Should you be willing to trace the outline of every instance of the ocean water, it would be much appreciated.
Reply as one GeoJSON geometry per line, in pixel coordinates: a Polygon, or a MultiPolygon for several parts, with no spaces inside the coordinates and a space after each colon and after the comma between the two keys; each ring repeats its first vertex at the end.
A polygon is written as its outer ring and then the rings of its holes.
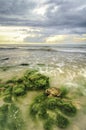
{"type": "MultiPolygon", "coordinates": [[[[28,69],[36,69],[40,71],[40,73],[47,75],[50,77],[50,85],[54,87],[56,87],[65,86],[69,88],[71,93],[74,97],[74,102],[76,103],[79,110],[79,112],[76,118],[74,118],[72,125],[66,130],[86,130],[86,86],[86,45],[69,45],[71,46],[66,45],[62,46],[58,45],[47,46],[49,45],[43,46],[37,45],[31,46],[33,45],[0,45],[0,79],[1,79],[5,80],[17,75],[17,76],[21,76],[25,70],[26,71],[28,69]]],[[[33,127],[35,126],[31,124],[27,130],[29,130],[33,128],[33,130],[37,130],[33,127]]],[[[41,130],[43,130],[44,129],[40,126],[36,129],[41,130]]],[[[54,129],[57,130],[57,128],[54,129]]]]}
{"type": "MultiPolygon", "coordinates": [[[[86,78],[86,45],[81,46],[81,45],[77,47],[77,46],[41,46],[17,45],[1,45],[0,48],[0,69],[1,71],[3,67],[7,67],[7,70],[9,74],[13,69],[14,71],[14,72],[18,70],[22,70],[26,68],[32,68],[37,69],[43,73],[48,73],[54,75],[52,76],[56,76],[58,74],[64,75],[68,76],[71,80],[76,76],[81,76],[84,78],[86,78]]],[[[0,75],[1,78],[2,76],[3,71],[0,75]]]]}

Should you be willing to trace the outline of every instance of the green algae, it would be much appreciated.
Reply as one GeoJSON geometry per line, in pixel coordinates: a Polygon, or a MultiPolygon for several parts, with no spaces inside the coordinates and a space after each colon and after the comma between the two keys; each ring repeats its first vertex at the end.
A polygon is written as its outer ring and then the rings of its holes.
{"type": "Polygon", "coordinates": [[[25,86],[22,84],[17,84],[19,85],[15,85],[13,88],[13,94],[16,96],[21,96],[25,94],[26,93],[25,86]]]}
{"type": "Polygon", "coordinates": [[[61,86],[60,91],[61,89],[61,93],[60,97],[63,98],[65,97],[66,99],[68,92],[69,94],[69,90],[64,86],[61,86]]]}
{"type": "Polygon", "coordinates": [[[11,130],[16,130],[14,129],[19,130],[23,130],[23,126],[24,122],[22,118],[20,109],[14,104],[14,103],[10,105],[8,110],[8,114],[7,127],[11,130]]]}
{"type": "Polygon", "coordinates": [[[38,116],[38,118],[43,120],[44,124],[44,126],[45,130],[48,129],[50,130],[53,126],[52,126],[53,124],[50,125],[51,126],[47,125],[49,126],[45,125],[48,123],[45,123],[48,118],[53,118],[51,119],[55,121],[53,122],[57,122],[55,123],[54,124],[55,125],[61,128],[66,128],[68,126],[69,122],[70,122],[68,118],[76,115],[77,110],[75,106],[70,102],[66,100],[66,101],[61,98],[53,97],[49,97],[44,94],[40,94],[42,95],[36,97],[30,107],[30,114],[31,116],[37,118],[38,116]],[[53,117],[52,115],[53,115],[54,112],[54,115],[58,115],[53,117]],[[61,113],[57,113],[58,110],[61,113]],[[63,116],[64,115],[66,116],[63,116]],[[48,127],[50,128],[47,128],[48,127]]]}
{"type": "Polygon", "coordinates": [[[60,108],[61,111],[66,115],[70,117],[73,116],[75,116],[77,111],[76,107],[71,103],[67,103],[69,102],[65,103],[65,101],[60,108]]]}
{"type": "Polygon", "coordinates": [[[6,114],[2,113],[4,112],[2,111],[0,111],[0,121],[1,123],[0,128],[1,130],[7,128],[7,130],[22,130],[23,128],[22,124],[24,124],[24,122],[22,118],[22,113],[21,113],[19,108],[15,105],[15,101],[13,99],[19,98],[21,95],[21,97],[27,94],[27,92],[32,91],[37,91],[42,93],[40,95],[38,92],[38,96],[36,96],[32,103],[29,107],[29,115],[30,115],[32,119],[38,119],[42,121],[43,121],[44,126],[43,126],[45,130],[49,130],[53,129],[53,126],[57,126],[60,128],[66,128],[70,122],[68,118],[76,115],[77,110],[75,106],[73,105],[72,100],[70,103],[69,98],[67,94],[70,92],[64,87],[62,87],[60,88],[61,94],[59,97],[50,96],[52,97],[47,96],[45,92],[47,88],[51,87],[50,86],[49,81],[49,77],[46,76],[41,74],[38,71],[34,70],[30,70],[32,71],[28,71],[20,78],[13,78],[5,82],[1,85],[0,84],[1,91],[0,96],[2,96],[5,104],[6,110],[5,108],[2,110],[4,110],[6,114]],[[4,120],[6,123],[6,125],[4,125],[3,123],[4,120]],[[58,110],[61,113],[57,113],[58,110]],[[5,126],[3,127],[3,125],[5,126]],[[53,116],[54,115],[56,116],[53,116]]]}
{"type": "Polygon", "coordinates": [[[34,71],[26,73],[24,79],[25,79],[24,83],[27,89],[32,90],[41,90],[45,89],[49,87],[49,78],[41,74],[36,71],[34,71]]]}
{"type": "Polygon", "coordinates": [[[12,101],[12,96],[11,95],[7,95],[3,98],[4,102],[8,103],[11,103],[12,101]]]}
{"type": "Polygon", "coordinates": [[[44,123],[44,129],[47,130],[52,130],[52,128],[54,124],[54,120],[50,117],[49,116],[47,120],[46,118],[46,121],[44,123]]]}
{"type": "Polygon", "coordinates": [[[68,118],[67,118],[61,114],[57,114],[56,121],[56,125],[60,128],[65,128],[69,125],[69,121],[68,118]]]}
{"type": "Polygon", "coordinates": [[[24,126],[24,122],[21,115],[20,109],[13,103],[9,104],[4,104],[4,105],[0,107],[0,130],[7,130],[5,129],[10,130],[16,130],[14,129],[19,130],[23,130],[24,126]]]}

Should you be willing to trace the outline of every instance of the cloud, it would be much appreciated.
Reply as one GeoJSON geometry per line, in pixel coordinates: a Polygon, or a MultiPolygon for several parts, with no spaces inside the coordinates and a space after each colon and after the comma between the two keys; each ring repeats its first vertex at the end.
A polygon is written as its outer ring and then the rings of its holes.
{"type": "Polygon", "coordinates": [[[85,34],[81,35],[82,36],[78,35],[73,37],[73,41],[77,43],[86,43],[86,34],[85,34]]]}
{"type": "MultiPolygon", "coordinates": [[[[11,0],[0,0],[0,25],[3,26],[14,26],[15,28],[20,26],[21,28],[25,29],[27,34],[23,34],[23,40],[26,42],[44,42],[53,41],[52,39],[54,38],[54,43],[56,38],[56,42],[58,42],[60,38],[60,43],[61,41],[60,37],[61,38],[63,38],[64,35],[71,35],[71,37],[74,35],[81,35],[86,34],[86,0],[76,0],[78,1],[72,0],[39,0],[15,0],[17,1],[11,0]],[[33,32],[29,32],[27,28],[26,30],[25,26],[28,28],[30,27],[34,29],[34,31],[33,32]],[[37,29],[41,30],[39,33],[37,30],[37,29]],[[57,39],[58,36],[58,41],[57,39]],[[33,34],[33,38],[32,36],[33,34]]],[[[64,38],[64,40],[69,40],[66,38],[64,38]]],[[[75,42],[79,40],[74,40],[75,42]]],[[[81,40],[84,41],[86,40],[81,40]]]]}
{"type": "Polygon", "coordinates": [[[35,2],[30,1],[32,0],[27,1],[29,0],[16,0],[18,1],[10,0],[5,1],[7,0],[0,0],[0,14],[5,15],[25,15],[25,13],[29,13],[31,9],[33,9],[35,6],[36,5],[35,2]]]}
{"type": "Polygon", "coordinates": [[[68,36],[66,35],[54,35],[56,36],[47,37],[46,40],[47,43],[62,43],[66,40],[68,36]]]}
{"type": "Polygon", "coordinates": [[[33,32],[33,29],[30,27],[19,27],[15,26],[17,27],[10,26],[8,27],[0,27],[0,43],[10,43],[8,42],[13,43],[11,42],[15,43],[13,42],[18,43],[23,43],[25,38],[27,37],[27,36],[32,38],[32,36],[33,38],[35,34],[30,32],[33,32]]]}
{"type": "Polygon", "coordinates": [[[63,35],[56,35],[49,37],[48,36],[45,40],[46,43],[85,43],[86,41],[86,34],[82,35],[78,35],[74,34],[70,35],[71,34],[67,34],[63,35]]]}
{"type": "Polygon", "coordinates": [[[1,26],[0,29],[0,42],[1,44],[6,43],[23,43],[21,44],[26,43],[44,43],[42,44],[49,43],[69,43],[67,44],[72,43],[86,43],[86,34],[63,34],[63,35],[58,33],[58,34],[51,29],[50,30],[46,29],[46,30],[39,27],[40,28],[36,27],[28,27],[22,26],[24,27],[14,26],[1,26]]]}

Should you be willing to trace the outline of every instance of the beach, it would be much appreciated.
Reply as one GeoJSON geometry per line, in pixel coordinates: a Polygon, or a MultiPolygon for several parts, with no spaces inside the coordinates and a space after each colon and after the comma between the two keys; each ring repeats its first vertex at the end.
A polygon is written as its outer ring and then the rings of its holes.
{"type": "MultiPolygon", "coordinates": [[[[86,123],[85,125],[86,117],[86,45],[74,46],[73,45],[69,46],[42,46],[14,45],[0,45],[0,79],[4,81],[5,81],[13,77],[21,77],[24,73],[26,70],[30,70],[30,69],[39,71],[40,73],[49,77],[50,85],[52,87],[60,88],[62,86],[67,86],[65,87],[69,89],[71,96],[72,94],[73,99],[72,99],[75,104],[76,104],[78,111],[77,116],[74,118],[70,120],[72,120],[72,124],[65,130],[85,130],[86,128],[86,123]]],[[[37,92],[30,92],[30,95],[28,92],[27,98],[19,99],[19,103],[18,105],[21,109],[24,116],[27,106],[28,103],[29,105],[31,101],[37,94],[37,92]]],[[[39,122],[37,127],[36,124],[33,123],[31,119],[26,119],[26,117],[24,117],[26,121],[27,127],[26,125],[26,130],[43,130],[42,124],[40,123],[39,122]],[[28,121],[30,122],[28,127],[28,121]]],[[[61,129],[55,127],[54,130],[58,129],[59,130],[61,129]]]]}

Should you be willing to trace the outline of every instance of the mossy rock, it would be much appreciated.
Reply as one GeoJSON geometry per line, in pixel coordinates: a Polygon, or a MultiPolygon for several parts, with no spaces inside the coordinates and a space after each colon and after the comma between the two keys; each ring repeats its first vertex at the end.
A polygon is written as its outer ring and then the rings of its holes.
{"type": "Polygon", "coordinates": [[[0,129],[2,130],[6,130],[7,127],[7,130],[24,130],[22,125],[24,124],[23,120],[21,116],[21,113],[19,109],[14,103],[15,100],[11,100],[14,99],[16,97],[25,95],[29,90],[37,90],[39,93],[39,89],[43,91],[40,91],[41,95],[40,93],[37,97],[36,96],[33,102],[29,108],[29,112],[32,118],[34,119],[38,119],[43,120],[45,130],[51,130],[53,125],[53,121],[54,121],[54,125],[56,125],[61,128],[65,128],[68,126],[69,122],[68,118],[66,117],[71,117],[75,115],[77,111],[76,107],[72,104],[72,100],[71,103],[67,97],[66,97],[68,93],[67,89],[63,88],[53,88],[55,87],[50,88],[49,82],[49,78],[46,76],[41,74],[36,71],[28,71],[20,78],[12,79],[4,83],[0,87],[4,91],[1,91],[2,97],[5,103],[8,104],[8,105],[0,107],[0,124],[1,122],[0,129]],[[7,122],[5,126],[3,122],[7,122]]]}
{"type": "Polygon", "coordinates": [[[6,113],[8,110],[8,105],[7,104],[3,104],[0,108],[0,112],[2,112],[6,113]]]}
{"type": "Polygon", "coordinates": [[[52,130],[52,128],[54,124],[54,120],[50,117],[49,117],[45,120],[44,125],[44,130],[52,130]]]}
{"type": "Polygon", "coordinates": [[[24,79],[25,79],[24,83],[27,88],[27,89],[34,90],[43,90],[49,87],[49,78],[46,76],[34,71],[30,72],[29,72],[26,74],[24,79]]]}
{"type": "Polygon", "coordinates": [[[69,124],[69,120],[67,118],[60,114],[57,114],[56,121],[56,125],[60,128],[67,128],[67,127],[69,124]]]}
{"type": "Polygon", "coordinates": [[[40,107],[39,111],[38,112],[38,117],[41,119],[47,119],[49,115],[48,115],[46,107],[45,107],[43,103],[40,107]]]}
{"type": "Polygon", "coordinates": [[[47,123],[44,123],[44,129],[46,130],[50,129],[49,130],[53,127],[49,125],[48,124],[46,120],[50,117],[53,118],[54,121],[54,125],[56,125],[60,128],[65,128],[63,129],[67,128],[67,127],[69,124],[69,117],[71,117],[75,115],[77,111],[76,107],[67,99],[65,101],[65,99],[60,97],[48,96],[45,93],[41,94],[35,98],[33,103],[31,104],[30,109],[30,113],[34,119],[34,117],[39,117],[36,119],[40,118],[38,119],[44,120],[42,121],[47,123]]]}
{"type": "Polygon", "coordinates": [[[16,127],[16,130],[22,130],[23,128],[23,124],[24,124],[23,120],[21,116],[21,112],[19,108],[14,104],[12,104],[9,106],[8,113],[8,121],[7,119],[8,128],[12,130],[15,130],[16,127]]]}
{"type": "Polygon", "coordinates": [[[11,95],[7,95],[3,98],[4,102],[8,103],[11,103],[12,101],[12,96],[11,95]]]}
{"type": "Polygon", "coordinates": [[[57,99],[52,97],[51,97],[47,99],[46,102],[47,109],[53,110],[57,108],[57,99]]]}
{"type": "Polygon", "coordinates": [[[33,117],[37,117],[37,116],[41,119],[46,119],[48,117],[47,110],[45,106],[45,103],[43,102],[44,96],[41,101],[41,99],[38,98],[40,97],[37,97],[31,105],[30,108],[30,115],[33,117]]]}
{"type": "Polygon", "coordinates": [[[24,122],[21,115],[20,109],[13,103],[9,104],[6,105],[5,103],[4,105],[0,107],[0,130],[23,130],[24,128],[24,122]]]}
{"type": "Polygon", "coordinates": [[[36,98],[35,96],[34,102],[36,103],[40,103],[44,102],[47,98],[47,96],[43,93],[41,94],[39,94],[36,98]]]}
{"type": "Polygon", "coordinates": [[[4,88],[3,94],[6,95],[11,95],[12,93],[13,87],[12,87],[8,85],[7,84],[4,88]]]}
{"type": "Polygon", "coordinates": [[[0,128],[4,130],[5,123],[7,119],[8,106],[8,105],[5,104],[1,106],[0,109],[0,128]]]}
{"type": "Polygon", "coordinates": [[[61,93],[60,96],[62,98],[66,98],[67,95],[69,91],[68,88],[67,88],[63,86],[60,88],[61,93]]]}
{"type": "Polygon", "coordinates": [[[22,84],[17,84],[19,85],[15,85],[13,88],[13,94],[16,96],[21,96],[25,94],[26,92],[25,86],[22,84]]]}
{"type": "Polygon", "coordinates": [[[77,112],[77,110],[75,106],[71,103],[66,103],[64,102],[60,108],[60,109],[65,115],[70,116],[75,116],[75,115],[77,112]]]}
{"type": "Polygon", "coordinates": [[[48,97],[45,103],[47,108],[48,109],[53,110],[57,109],[62,106],[63,102],[60,98],[52,97],[48,97]]]}
{"type": "Polygon", "coordinates": [[[38,113],[40,109],[40,105],[38,104],[32,103],[29,110],[30,110],[30,114],[32,117],[36,117],[36,116],[38,113]]]}
{"type": "Polygon", "coordinates": [[[6,81],[7,84],[14,83],[17,81],[14,79],[10,79],[6,81]]]}

